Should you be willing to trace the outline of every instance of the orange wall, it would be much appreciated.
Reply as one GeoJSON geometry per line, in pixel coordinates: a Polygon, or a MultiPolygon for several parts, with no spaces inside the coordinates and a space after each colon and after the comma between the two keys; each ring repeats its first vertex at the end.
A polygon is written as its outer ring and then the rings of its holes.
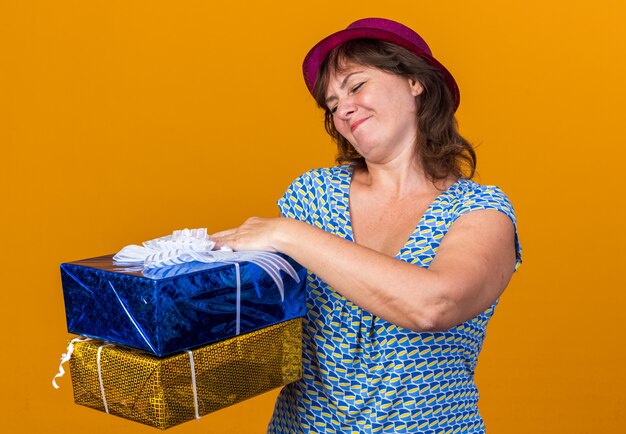
{"type": "MultiPolygon", "coordinates": [[[[506,293],[490,326],[477,372],[482,410],[491,433],[620,433],[626,425],[624,392],[626,388],[623,310],[626,304],[624,266],[624,146],[623,122],[626,68],[626,3],[617,0],[504,2],[492,0],[429,2],[300,2],[118,1],[4,1],[0,3],[0,110],[2,253],[0,423],[2,432],[63,433],[87,429],[92,433],[155,433],[151,429],[73,404],[69,377],[57,392],[49,385],[68,337],[58,267],[61,262],[115,252],[123,246],[169,233],[175,228],[207,226],[211,232],[239,224],[249,215],[273,216],[277,213],[275,202],[289,182],[305,169],[332,164],[334,152],[300,76],[300,63],[308,48],[321,37],[363,16],[387,16],[419,29],[442,62],[452,70],[461,87],[462,101],[458,115],[462,132],[478,146],[480,182],[500,184],[515,202],[526,259],[506,293]]],[[[263,433],[276,393],[271,393],[170,430],[174,433],[263,433]]]]}

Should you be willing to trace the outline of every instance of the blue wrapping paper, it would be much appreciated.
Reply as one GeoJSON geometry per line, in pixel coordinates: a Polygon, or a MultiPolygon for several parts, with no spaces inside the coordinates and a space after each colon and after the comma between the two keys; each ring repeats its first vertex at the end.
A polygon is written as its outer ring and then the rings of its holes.
{"type": "MultiPolygon", "coordinates": [[[[74,333],[133,347],[161,357],[235,336],[237,332],[237,301],[236,266],[230,263],[206,263],[194,262],[173,266],[145,270],[139,267],[120,266],[114,263],[111,255],[61,264],[61,273],[68,331],[74,333]]],[[[242,334],[288,320],[303,316],[305,312],[305,297],[306,269],[291,259],[283,255],[294,268],[300,279],[299,283],[283,273],[284,301],[275,282],[257,265],[246,262],[239,263],[241,281],[239,325],[242,334]]]]}

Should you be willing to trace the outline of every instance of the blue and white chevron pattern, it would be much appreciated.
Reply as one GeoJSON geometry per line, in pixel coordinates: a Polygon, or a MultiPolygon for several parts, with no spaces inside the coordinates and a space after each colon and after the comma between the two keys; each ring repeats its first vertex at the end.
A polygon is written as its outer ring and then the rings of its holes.
{"type": "MultiPolygon", "coordinates": [[[[309,273],[307,289],[307,313],[303,325],[303,378],[281,390],[268,433],[451,433],[484,433],[484,425],[477,406],[478,394],[473,376],[477,360],[485,335],[485,328],[495,308],[495,304],[476,317],[445,332],[433,333],[419,333],[398,327],[367,312],[345,299],[315,275],[309,273]]],[[[494,209],[502,211],[516,223],[511,203],[498,187],[480,185],[468,180],[460,180],[443,193],[431,204],[397,258],[422,267],[428,267],[449,227],[460,216],[473,210],[494,209]]],[[[349,211],[350,166],[309,171],[295,180],[278,203],[284,216],[304,221],[349,240],[353,240],[349,211]]],[[[521,260],[521,250],[518,243],[518,265],[521,260]]]]}

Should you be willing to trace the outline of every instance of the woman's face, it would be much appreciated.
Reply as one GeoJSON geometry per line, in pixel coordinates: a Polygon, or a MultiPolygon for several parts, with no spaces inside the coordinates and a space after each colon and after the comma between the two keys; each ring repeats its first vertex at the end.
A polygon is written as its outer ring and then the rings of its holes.
{"type": "Polygon", "coordinates": [[[415,97],[421,94],[423,89],[420,83],[412,79],[393,74],[371,67],[348,63],[341,70],[330,75],[326,95],[326,104],[333,115],[333,121],[336,129],[368,162],[383,163],[403,155],[410,157],[414,155],[417,135],[417,105],[415,97]]]}

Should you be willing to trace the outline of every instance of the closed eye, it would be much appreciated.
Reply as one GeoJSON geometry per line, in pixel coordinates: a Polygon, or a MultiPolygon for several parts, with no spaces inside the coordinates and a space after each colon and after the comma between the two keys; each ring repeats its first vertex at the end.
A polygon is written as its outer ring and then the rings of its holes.
{"type": "MultiPolygon", "coordinates": [[[[350,89],[350,93],[355,93],[359,91],[365,83],[366,82],[361,82],[357,84],[350,89]]],[[[335,114],[337,110],[337,106],[333,106],[335,107],[329,107],[328,109],[331,115],[333,115],[335,114]]],[[[332,99],[337,99],[333,97],[332,99]]]]}
{"type": "Polygon", "coordinates": [[[366,82],[361,82],[351,88],[352,93],[354,93],[358,91],[365,83],[366,82]]]}

